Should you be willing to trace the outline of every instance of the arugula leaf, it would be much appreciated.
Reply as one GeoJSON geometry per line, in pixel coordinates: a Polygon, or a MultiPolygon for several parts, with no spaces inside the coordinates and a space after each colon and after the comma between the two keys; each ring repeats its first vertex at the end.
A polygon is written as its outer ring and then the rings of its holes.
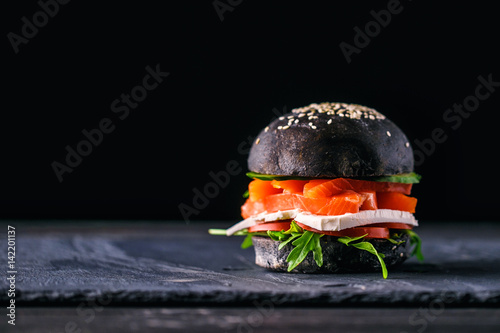
{"type": "Polygon", "coordinates": [[[305,259],[309,252],[313,251],[313,257],[319,267],[323,266],[323,259],[321,246],[319,240],[323,235],[309,231],[305,231],[302,235],[293,241],[292,243],[295,247],[289,254],[286,260],[289,263],[288,268],[288,272],[292,271],[295,268],[305,259]]]}
{"type": "Polygon", "coordinates": [[[388,272],[385,263],[383,259],[385,255],[377,252],[377,251],[371,243],[365,241],[354,243],[352,243],[363,238],[368,234],[357,237],[349,237],[347,236],[338,238],[337,240],[342,243],[348,246],[352,246],[358,249],[366,251],[376,256],[379,261],[381,265],[383,278],[386,279],[388,275],[388,272]]]}
{"type": "MultiPolygon", "coordinates": [[[[209,229],[208,232],[209,234],[214,235],[221,235],[225,236],[227,235],[226,230],[227,229],[209,229]]],[[[240,230],[234,233],[233,235],[238,236],[244,236],[248,235],[248,232],[245,228],[244,230],[240,230]]]]}
{"type": "Polygon", "coordinates": [[[273,231],[269,230],[268,229],[267,234],[272,240],[279,241],[283,241],[289,238],[289,234],[286,234],[282,231],[273,231]]]}
{"type": "Polygon", "coordinates": [[[226,229],[209,229],[208,232],[209,234],[214,235],[225,235],[223,236],[227,235],[226,233],[226,229]]]}
{"type": "Polygon", "coordinates": [[[289,272],[299,265],[306,257],[308,253],[312,250],[307,245],[311,243],[311,240],[313,236],[312,232],[307,231],[301,236],[291,243],[295,246],[289,254],[286,260],[289,263],[288,268],[288,272],[289,272]]]}
{"type": "Polygon", "coordinates": [[[390,238],[386,240],[390,241],[392,244],[399,245],[405,242],[404,240],[398,241],[397,241],[394,239],[390,238]]]}
{"type": "Polygon", "coordinates": [[[382,259],[386,256],[382,253],[378,253],[377,251],[371,243],[367,242],[362,242],[358,243],[354,243],[351,245],[359,249],[367,251],[377,257],[381,265],[382,269],[382,274],[384,279],[387,279],[388,275],[388,272],[385,263],[382,259]]]}
{"type": "Polygon", "coordinates": [[[296,224],[294,220],[292,220],[290,227],[291,228],[283,233],[286,234],[290,235],[292,236],[285,241],[280,244],[278,248],[280,250],[287,244],[291,242],[302,235],[303,233],[303,229],[299,226],[296,224]]]}
{"type": "Polygon", "coordinates": [[[355,237],[350,237],[346,236],[338,238],[337,240],[342,243],[349,246],[349,243],[355,241],[359,240],[367,236],[369,234],[366,234],[361,236],[355,237]]]}
{"type": "Polygon", "coordinates": [[[301,233],[292,233],[290,237],[286,240],[281,242],[278,248],[280,250],[284,247],[289,243],[295,240],[296,238],[301,236],[303,234],[301,233]]]}
{"type": "Polygon", "coordinates": [[[416,256],[418,260],[422,262],[424,261],[424,257],[421,250],[422,245],[422,241],[418,234],[413,231],[414,230],[409,230],[404,230],[410,237],[410,244],[411,246],[415,245],[411,253],[411,256],[416,256]]]}
{"type": "Polygon", "coordinates": [[[323,264],[323,257],[322,250],[320,242],[320,238],[324,235],[320,234],[316,234],[316,232],[313,237],[313,245],[314,247],[312,251],[313,251],[313,258],[318,266],[319,267],[321,267],[323,264]]]}
{"type": "Polygon", "coordinates": [[[414,172],[413,172],[401,174],[396,175],[384,176],[370,178],[366,178],[366,180],[378,181],[382,182],[386,182],[407,183],[419,183],[422,177],[422,176],[414,172]]]}
{"type": "Polygon", "coordinates": [[[279,250],[280,250],[287,244],[297,237],[302,235],[303,231],[303,229],[294,222],[296,221],[292,221],[290,227],[287,231],[268,231],[267,233],[270,238],[276,241],[280,241],[282,242],[279,246],[279,250]]]}
{"type": "MultiPolygon", "coordinates": [[[[373,177],[361,177],[357,178],[355,177],[352,179],[358,179],[372,181],[386,182],[409,183],[419,183],[422,176],[414,172],[401,174],[385,176],[373,177]]],[[[315,178],[310,177],[292,176],[275,175],[263,174],[255,172],[247,172],[246,175],[250,178],[254,179],[258,179],[266,181],[277,180],[279,181],[284,180],[310,180],[315,178]]]]}
{"type": "Polygon", "coordinates": [[[302,233],[303,231],[303,230],[293,219],[290,226],[290,229],[284,232],[286,234],[298,233],[302,233]]]}
{"type": "Polygon", "coordinates": [[[309,180],[313,178],[308,177],[292,176],[272,175],[264,174],[253,172],[247,172],[246,175],[250,178],[254,179],[258,179],[267,181],[276,180],[309,180]]]}
{"type": "Polygon", "coordinates": [[[252,242],[253,235],[249,233],[245,238],[242,243],[241,246],[242,249],[245,249],[250,247],[253,246],[253,240],[252,242]]]}
{"type": "MultiPolygon", "coordinates": [[[[268,236],[268,234],[264,232],[259,232],[249,233],[247,229],[246,229],[235,232],[233,235],[238,236],[246,236],[243,241],[240,248],[245,249],[250,247],[254,245],[253,244],[252,237],[255,236],[268,236]]],[[[212,235],[222,235],[227,236],[226,229],[209,229],[208,232],[212,235]]]]}

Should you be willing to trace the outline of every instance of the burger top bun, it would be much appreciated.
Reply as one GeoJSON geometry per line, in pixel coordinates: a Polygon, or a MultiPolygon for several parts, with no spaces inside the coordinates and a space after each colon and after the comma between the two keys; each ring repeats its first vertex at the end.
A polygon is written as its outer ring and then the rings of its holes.
{"type": "Polygon", "coordinates": [[[259,133],[251,148],[248,160],[248,167],[250,171],[264,174],[324,178],[385,176],[412,172],[414,165],[412,148],[405,134],[391,121],[375,110],[364,106],[353,104],[327,102],[319,104],[314,103],[308,106],[295,109],[273,121],[259,133]]]}

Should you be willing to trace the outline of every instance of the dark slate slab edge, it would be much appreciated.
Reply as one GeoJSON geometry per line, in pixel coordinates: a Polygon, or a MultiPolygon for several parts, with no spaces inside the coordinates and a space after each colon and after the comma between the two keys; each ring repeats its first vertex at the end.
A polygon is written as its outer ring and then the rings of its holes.
{"type": "MultiPolygon", "coordinates": [[[[382,279],[380,272],[356,274],[299,274],[270,272],[254,264],[255,257],[252,249],[243,250],[239,248],[242,238],[211,236],[206,232],[207,225],[187,226],[169,224],[160,234],[158,226],[126,227],[115,226],[104,229],[91,228],[87,231],[73,228],[63,229],[35,230],[31,228],[20,229],[16,244],[17,255],[16,306],[47,306],[91,304],[95,302],[106,305],[121,306],[253,306],[265,302],[274,306],[410,306],[488,307],[500,305],[500,224],[475,222],[473,230],[466,225],[430,224],[419,233],[424,240],[425,264],[419,264],[412,258],[397,268],[391,269],[387,280],[382,279]]],[[[8,281],[0,279],[0,302],[7,303],[8,281]]],[[[5,244],[5,239],[0,239],[0,247],[5,244]]]]}
{"type": "MultiPolygon", "coordinates": [[[[94,290],[61,293],[50,290],[33,292],[20,292],[15,301],[21,306],[49,306],[76,305],[94,300],[94,301],[105,300],[107,305],[118,306],[135,306],[139,305],[148,306],[201,306],[205,305],[216,306],[251,306],[265,302],[274,306],[299,306],[306,305],[323,306],[327,305],[358,306],[428,306],[433,303],[437,307],[442,305],[454,307],[500,306],[500,290],[476,292],[452,290],[428,292],[412,292],[407,290],[378,293],[348,290],[333,292],[329,290],[322,292],[263,292],[255,291],[251,292],[233,291],[225,289],[213,289],[209,291],[191,290],[172,291],[128,290],[101,293],[94,290]]],[[[1,303],[6,301],[5,293],[2,289],[0,299],[1,303]]],[[[342,289],[346,287],[338,287],[342,289]]]]}

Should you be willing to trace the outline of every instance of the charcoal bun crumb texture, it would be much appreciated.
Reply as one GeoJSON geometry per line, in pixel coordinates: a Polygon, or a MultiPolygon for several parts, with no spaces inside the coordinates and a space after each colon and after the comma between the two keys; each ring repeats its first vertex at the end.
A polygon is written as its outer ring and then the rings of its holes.
{"type": "MultiPolygon", "coordinates": [[[[313,257],[313,253],[310,251],[306,257],[292,272],[297,273],[338,273],[361,272],[380,272],[381,268],[380,263],[375,255],[363,250],[338,242],[336,237],[330,236],[323,236],[320,240],[323,256],[323,265],[319,268],[313,257]]],[[[280,242],[264,236],[254,236],[252,240],[255,250],[255,260],[256,264],[269,270],[286,272],[288,267],[286,259],[293,248],[290,243],[280,250],[278,249],[280,242]]],[[[366,240],[372,244],[378,253],[384,254],[384,262],[387,268],[398,266],[406,260],[409,256],[410,249],[409,242],[409,235],[403,234],[395,239],[402,242],[398,245],[384,239],[370,239],[366,240]]]]}
{"type": "Polygon", "coordinates": [[[414,165],[412,148],[405,134],[391,121],[374,109],[354,104],[324,102],[295,109],[273,121],[259,133],[251,148],[248,160],[248,167],[250,171],[266,174],[323,178],[384,176],[412,172],[414,165]]]}

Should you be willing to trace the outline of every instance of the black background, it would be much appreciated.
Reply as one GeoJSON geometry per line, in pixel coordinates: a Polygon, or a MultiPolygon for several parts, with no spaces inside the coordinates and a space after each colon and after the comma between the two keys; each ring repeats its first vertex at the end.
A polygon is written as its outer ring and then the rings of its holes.
{"type": "Polygon", "coordinates": [[[209,173],[224,170],[229,161],[235,160],[242,170],[189,220],[227,219],[237,221],[247,183],[246,155],[237,148],[285,110],[323,101],[356,103],[373,107],[386,115],[403,129],[416,149],[415,140],[428,141],[434,128],[443,128],[447,137],[415,170],[423,176],[421,184],[415,185],[413,193],[419,200],[417,219],[497,219],[498,191],[498,119],[500,91],[494,92],[454,130],[443,118],[444,111],[474,94],[480,76],[500,81],[498,41],[498,12],[492,3],[462,2],[400,1],[402,9],[348,63],[339,46],[342,41],[353,45],[357,26],[362,30],[374,18],[370,12],[386,9],[388,1],[345,2],[233,1],[221,20],[212,1],[146,1],[109,4],[74,1],[59,6],[59,10],[16,54],[8,37],[9,32],[21,34],[23,16],[33,23],[33,15],[42,9],[36,1],[4,4],[3,14],[2,87],[0,217],[7,218],[183,219],[177,206],[182,203],[193,207],[194,189],[202,190],[212,179],[209,173]],[[75,148],[83,138],[82,130],[96,128],[103,117],[111,119],[115,127],[88,156],[59,182],[51,166],[54,161],[64,163],[67,145],[75,148]],[[154,68],[158,65],[161,70],[171,74],[122,120],[111,109],[111,103],[142,83],[147,66],[154,68]]]}

